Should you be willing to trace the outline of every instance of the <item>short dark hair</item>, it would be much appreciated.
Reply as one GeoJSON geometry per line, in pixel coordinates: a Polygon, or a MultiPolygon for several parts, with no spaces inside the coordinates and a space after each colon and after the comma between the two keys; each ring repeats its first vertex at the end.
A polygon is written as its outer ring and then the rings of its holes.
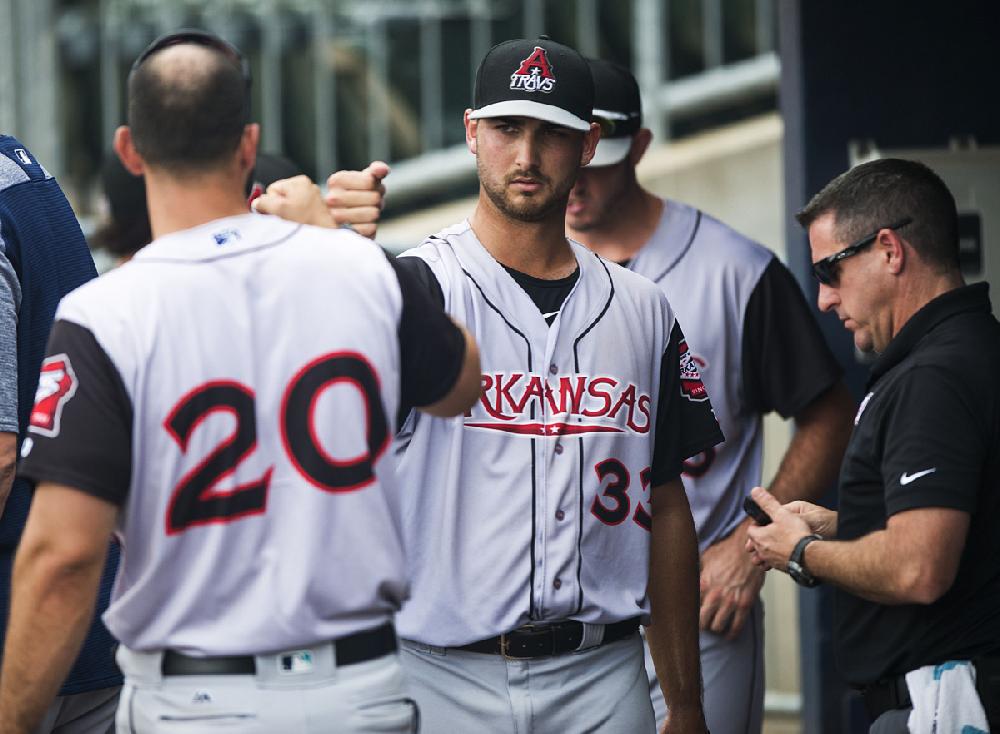
{"type": "Polygon", "coordinates": [[[959,268],[958,216],[954,197],[939,176],[925,164],[911,160],[884,158],[859,165],[831,180],[795,217],[806,230],[817,218],[833,212],[836,236],[846,242],[852,242],[892,223],[908,218],[913,219],[902,235],[926,262],[950,270],[959,268]]]}
{"type": "Polygon", "coordinates": [[[191,45],[205,50],[205,61],[196,68],[170,69],[162,61],[162,50],[152,55],[133,70],[128,79],[128,122],[135,148],[147,163],[176,171],[194,171],[208,169],[236,151],[246,123],[246,83],[241,70],[220,51],[203,45],[191,45]]]}

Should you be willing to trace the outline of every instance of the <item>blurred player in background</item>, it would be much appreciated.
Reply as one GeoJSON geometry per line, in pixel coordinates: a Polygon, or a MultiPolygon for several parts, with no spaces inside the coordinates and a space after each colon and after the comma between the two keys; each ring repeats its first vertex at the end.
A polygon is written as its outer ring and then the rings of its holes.
{"type": "MultiPolygon", "coordinates": [[[[835,479],[851,425],[854,403],[840,378],[841,371],[820,332],[810,308],[792,275],[773,253],[696,208],[649,193],[637,182],[636,167],[651,143],[652,133],[643,127],[639,89],[630,71],[607,61],[590,60],[595,86],[595,116],[604,121],[606,131],[590,164],[583,169],[570,196],[566,220],[569,235],[603,256],[655,281],[675,307],[726,438],[725,442],[685,462],[683,479],[695,519],[701,556],[701,646],[706,716],[712,734],[759,732],[762,724],[764,687],[763,609],[759,596],[764,576],[743,551],[750,522],[742,508],[743,497],[762,479],[762,416],[772,411],[795,421],[796,432],[769,487],[782,500],[819,498],[835,479]]],[[[665,718],[665,707],[651,658],[647,655],[650,689],[659,722],[665,718]]]]}

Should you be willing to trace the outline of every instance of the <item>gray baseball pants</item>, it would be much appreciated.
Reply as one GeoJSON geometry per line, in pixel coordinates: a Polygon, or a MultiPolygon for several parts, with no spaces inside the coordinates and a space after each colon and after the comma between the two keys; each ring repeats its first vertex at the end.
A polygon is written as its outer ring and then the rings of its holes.
{"type": "MultiPolygon", "coordinates": [[[[764,688],[763,606],[759,598],[750,613],[739,637],[732,641],[711,632],[700,632],[701,663],[704,688],[704,708],[709,730],[714,734],[759,734],[762,728],[764,688]]],[[[651,697],[658,727],[662,726],[667,710],[647,645],[645,659],[651,697]]]]}
{"type": "Polygon", "coordinates": [[[625,639],[597,647],[556,656],[524,660],[510,660],[502,656],[435,647],[402,640],[401,660],[413,698],[418,702],[422,718],[421,731],[425,734],[454,734],[472,732],[496,734],[628,734],[653,732],[654,724],[642,658],[642,644],[638,633],[625,639]]]}
{"type": "Polygon", "coordinates": [[[116,719],[118,734],[216,734],[221,731],[254,734],[296,733],[301,734],[361,734],[374,733],[409,734],[417,731],[418,714],[412,701],[407,696],[397,653],[338,668],[334,660],[333,646],[329,644],[310,648],[312,663],[309,670],[286,673],[275,660],[279,655],[256,656],[257,675],[165,676],[160,673],[162,653],[140,653],[119,646],[117,660],[126,678],[116,719]]]}

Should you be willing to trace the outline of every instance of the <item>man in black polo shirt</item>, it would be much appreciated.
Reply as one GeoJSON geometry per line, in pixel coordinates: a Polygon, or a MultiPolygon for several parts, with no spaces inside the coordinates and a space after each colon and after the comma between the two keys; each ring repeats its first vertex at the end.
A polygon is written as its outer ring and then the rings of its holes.
{"type": "Polygon", "coordinates": [[[861,350],[878,353],[841,470],[839,514],[801,501],[782,506],[761,487],[751,494],[774,522],[751,529],[748,547],[758,564],[786,571],[805,586],[824,581],[837,586],[835,634],[838,663],[848,681],[862,690],[875,732],[930,731],[928,719],[935,719],[939,731],[977,730],[1000,724],[1000,565],[1000,325],[992,315],[987,284],[965,286],[958,264],[957,214],[953,197],[940,179],[923,164],[887,158],[859,166],[831,181],[797,216],[808,230],[821,310],[837,313],[861,350]]]}

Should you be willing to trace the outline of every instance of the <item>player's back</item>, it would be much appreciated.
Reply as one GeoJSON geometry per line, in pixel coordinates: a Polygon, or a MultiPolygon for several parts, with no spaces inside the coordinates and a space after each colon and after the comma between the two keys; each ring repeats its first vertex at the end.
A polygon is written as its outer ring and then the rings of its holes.
{"type": "Polygon", "coordinates": [[[132,412],[131,481],[120,524],[126,552],[107,622],[115,635],[133,650],[169,648],[207,655],[252,654],[336,638],[386,622],[406,593],[396,514],[388,499],[383,458],[399,399],[399,320],[401,300],[397,278],[377,246],[354,235],[299,226],[274,218],[245,214],[160,238],[124,267],[70,295],[58,316],[89,328],[118,371],[132,412]]]}

